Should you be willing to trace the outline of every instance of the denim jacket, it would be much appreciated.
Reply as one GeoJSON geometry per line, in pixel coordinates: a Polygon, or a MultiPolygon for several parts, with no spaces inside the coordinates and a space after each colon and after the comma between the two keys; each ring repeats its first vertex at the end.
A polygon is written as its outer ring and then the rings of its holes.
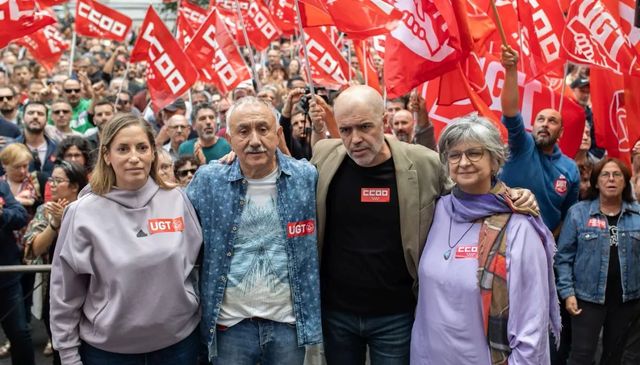
{"type": "MultiPolygon", "coordinates": [[[[236,159],[232,165],[227,166],[214,161],[199,169],[186,190],[188,196],[199,215],[204,235],[204,250],[200,284],[202,307],[201,331],[207,345],[210,359],[217,355],[216,334],[216,324],[225,291],[235,241],[245,201],[247,189],[247,182],[236,159]]],[[[277,208],[282,226],[287,233],[286,242],[290,287],[291,287],[298,342],[299,346],[321,343],[322,338],[320,308],[319,272],[317,246],[316,217],[316,192],[317,172],[314,166],[305,161],[295,160],[277,151],[278,173],[276,184],[277,192],[277,208]],[[300,224],[304,224],[305,228],[301,230],[300,224]]]]}
{"type": "MultiPolygon", "coordinates": [[[[600,211],[600,202],[598,198],[592,201],[582,201],[570,208],[558,241],[558,250],[555,257],[555,268],[557,272],[557,288],[562,299],[573,296],[586,301],[600,304],[604,304],[608,270],[610,249],[610,236],[606,218],[600,211]]],[[[624,302],[640,298],[640,205],[635,202],[630,203],[623,202],[621,213],[618,224],[618,250],[624,302]]]]}

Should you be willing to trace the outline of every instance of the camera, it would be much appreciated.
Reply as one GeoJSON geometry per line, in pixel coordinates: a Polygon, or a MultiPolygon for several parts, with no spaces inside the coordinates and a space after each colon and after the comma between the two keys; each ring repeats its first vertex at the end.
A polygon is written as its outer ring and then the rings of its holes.
{"type": "Polygon", "coordinates": [[[308,86],[304,88],[305,92],[304,94],[301,98],[298,103],[298,105],[303,111],[306,116],[309,112],[310,105],[311,96],[312,98],[311,92],[309,87],[308,86]]]}

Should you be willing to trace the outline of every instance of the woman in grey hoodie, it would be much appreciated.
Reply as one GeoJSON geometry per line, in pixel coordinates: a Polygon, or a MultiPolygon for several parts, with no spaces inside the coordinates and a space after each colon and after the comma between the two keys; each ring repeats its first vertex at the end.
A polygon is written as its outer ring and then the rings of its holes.
{"type": "Polygon", "coordinates": [[[82,191],[77,201],[69,205],[63,217],[54,257],[51,278],[51,327],[54,347],[59,351],[63,365],[132,364],[195,364],[198,352],[197,326],[200,318],[198,297],[194,283],[194,267],[202,241],[202,232],[192,205],[181,190],[168,185],[157,176],[155,147],[153,134],[147,123],[131,114],[119,114],[107,125],[101,135],[100,155],[88,187],[82,191]]]}

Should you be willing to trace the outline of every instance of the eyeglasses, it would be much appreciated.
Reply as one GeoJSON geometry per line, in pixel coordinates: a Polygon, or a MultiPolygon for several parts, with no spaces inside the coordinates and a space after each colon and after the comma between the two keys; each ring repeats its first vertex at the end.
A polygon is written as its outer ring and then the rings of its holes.
{"type": "Polygon", "coordinates": [[[14,96],[12,95],[7,95],[5,96],[0,96],[0,101],[9,101],[13,100],[14,96]]]}
{"type": "Polygon", "coordinates": [[[624,176],[621,172],[616,172],[601,172],[599,176],[599,178],[608,180],[611,178],[612,178],[616,180],[622,179],[624,176]]]}
{"type": "Polygon", "coordinates": [[[52,114],[67,114],[71,113],[71,110],[54,110],[53,109],[52,114]]]}
{"type": "Polygon", "coordinates": [[[46,180],[53,186],[57,186],[60,185],[60,184],[65,182],[69,182],[69,180],[53,178],[54,177],[51,177],[46,180]]]}
{"type": "Polygon", "coordinates": [[[188,169],[186,170],[181,170],[177,171],[177,174],[179,178],[184,178],[188,176],[189,174],[194,175],[197,170],[198,169],[188,169]]]}
{"type": "Polygon", "coordinates": [[[65,93],[69,94],[76,93],[80,93],[81,89],[79,88],[77,89],[64,89],[65,93]]]}
{"type": "Polygon", "coordinates": [[[130,100],[126,100],[118,99],[118,103],[116,104],[121,105],[128,105],[130,102],[130,100]]]}
{"type": "Polygon", "coordinates": [[[471,162],[478,162],[483,158],[485,149],[480,147],[475,148],[471,148],[464,151],[452,151],[447,154],[447,159],[449,163],[456,164],[460,162],[462,158],[462,155],[465,155],[467,159],[471,162]]]}
{"type": "Polygon", "coordinates": [[[66,160],[75,160],[83,157],[85,156],[81,153],[67,153],[62,157],[66,160]]]}
{"type": "Polygon", "coordinates": [[[168,128],[176,130],[181,129],[186,129],[189,127],[185,125],[173,125],[168,128]]]}

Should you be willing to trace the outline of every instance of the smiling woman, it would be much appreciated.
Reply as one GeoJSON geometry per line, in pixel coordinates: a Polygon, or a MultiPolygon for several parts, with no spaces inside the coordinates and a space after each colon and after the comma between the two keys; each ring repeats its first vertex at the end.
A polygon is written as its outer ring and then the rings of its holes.
{"type": "MultiPolygon", "coordinates": [[[[131,114],[118,114],[102,131],[99,157],[89,185],[66,210],[60,228],[51,273],[51,328],[54,347],[59,350],[62,363],[81,363],[88,365],[111,363],[129,363],[141,357],[154,364],[193,364],[196,360],[199,342],[196,328],[200,318],[193,271],[202,241],[202,233],[193,207],[183,192],[169,185],[158,176],[156,152],[153,133],[145,121],[131,114]]],[[[56,182],[58,189],[66,183],[61,179],[56,182]]]]}

